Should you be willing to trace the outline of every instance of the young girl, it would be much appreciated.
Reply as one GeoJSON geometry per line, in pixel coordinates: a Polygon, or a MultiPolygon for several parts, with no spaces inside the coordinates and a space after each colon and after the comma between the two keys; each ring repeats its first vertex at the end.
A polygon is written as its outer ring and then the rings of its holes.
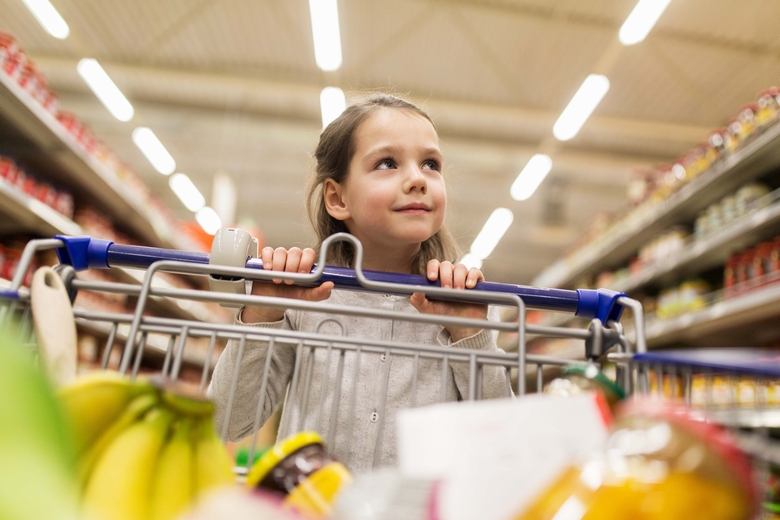
{"type": "MultiPolygon", "coordinates": [[[[376,94],[351,105],[323,131],[315,153],[316,171],[308,192],[309,214],[320,244],[331,234],[347,231],[359,239],[364,247],[363,269],[423,275],[447,288],[472,288],[484,278],[480,270],[453,263],[458,248],[442,225],[446,207],[446,194],[437,132],[427,114],[411,103],[390,95],[376,94]]],[[[350,403],[355,388],[353,419],[348,422],[346,405],[338,406],[335,443],[328,448],[354,471],[370,469],[375,461],[384,466],[396,462],[395,418],[398,409],[441,402],[441,361],[420,359],[417,372],[416,395],[412,396],[413,360],[364,352],[360,357],[358,380],[354,386],[355,353],[346,354],[343,373],[349,381],[342,384],[339,403],[350,403]],[[383,418],[379,419],[384,364],[391,362],[383,418]],[[380,439],[379,452],[374,449],[380,439]]],[[[334,290],[331,281],[314,288],[300,288],[277,280],[273,283],[254,283],[252,294],[281,297],[362,307],[486,319],[488,306],[430,301],[420,292],[408,297],[334,290]]],[[[491,331],[345,316],[341,318],[351,337],[501,352],[491,331]]],[[[260,383],[268,351],[268,342],[246,341],[227,439],[236,440],[251,434],[259,401],[260,383]]],[[[340,335],[340,327],[329,321],[316,328],[328,314],[247,306],[237,314],[237,323],[261,327],[340,335]]],[[[324,356],[315,357],[306,416],[301,418],[298,404],[285,407],[279,439],[293,433],[302,418],[305,429],[316,429],[321,399],[325,399],[324,412],[326,429],[333,409],[334,387],[328,380],[326,395],[318,395],[325,372],[324,356]]],[[[295,347],[279,344],[272,351],[271,374],[262,403],[261,423],[267,420],[284,397],[295,366],[295,347]]],[[[237,355],[238,341],[230,341],[215,368],[209,392],[216,403],[217,425],[222,425],[237,355]]],[[[313,249],[265,248],[261,252],[264,268],[293,273],[309,273],[317,255],[313,249]]],[[[446,382],[446,400],[457,400],[468,392],[469,363],[451,363],[446,382]]],[[[506,396],[506,376],[503,367],[484,366],[482,377],[482,397],[487,398],[506,396]]],[[[353,262],[353,246],[341,241],[330,249],[328,264],[351,267],[353,262]]],[[[298,388],[293,404],[303,402],[302,388],[298,388]]],[[[335,378],[335,367],[329,368],[329,378],[335,378]]]]}

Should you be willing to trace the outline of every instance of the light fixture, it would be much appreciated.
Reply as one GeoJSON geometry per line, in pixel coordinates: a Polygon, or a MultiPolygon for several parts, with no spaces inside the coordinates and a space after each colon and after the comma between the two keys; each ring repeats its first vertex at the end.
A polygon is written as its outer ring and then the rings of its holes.
{"type": "Polygon", "coordinates": [[[548,155],[542,154],[535,154],[530,159],[516,179],[510,189],[510,194],[514,200],[523,201],[529,199],[541,184],[551,169],[552,165],[552,160],[548,155]]]}
{"type": "Polygon", "coordinates": [[[132,138],[135,144],[158,172],[165,175],[170,175],[176,170],[176,162],[151,129],[147,127],[137,127],[132,134],[132,138]]]}
{"type": "Polygon", "coordinates": [[[344,92],[340,88],[334,87],[325,87],[320,94],[320,100],[323,129],[326,127],[344,111],[346,106],[346,101],[344,92]]]}
{"type": "Polygon", "coordinates": [[[198,223],[207,234],[214,235],[222,226],[222,222],[220,218],[217,214],[211,207],[205,206],[196,212],[195,218],[198,223]]]}
{"type": "Polygon", "coordinates": [[[77,71],[93,92],[114,117],[121,121],[126,122],[133,118],[134,111],[132,106],[98,62],[95,59],[85,58],[80,60],[77,66],[77,71]]]}
{"type": "Polygon", "coordinates": [[[480,232],[473,242],[470,249],[470,255],[479,259],[483,260],[490,255],[513,221],[513,213],[508,208],[496,208],[488,219],[480,232]]]}
{"type": "Polygon", "coordinates": [[[576,136],[579,131],[609,89],[610,83],[606,76],[591,73],[585,80],[573,97],[556,122],[553,128],[553,134],[558,140],[566,141],[576,136]]]}
{"type": "Polygon", "coordinates": [[[638,2],[621,27],[619,31],[619,40],[624,45],[633,45],[644,40],[669,4],[671,0],[640,0],[638,2]]]}
{"type": "Polygon", "coordinates": [[[60,39],[65,39],[69,34],[69,26],[51,3],[47,0],[23,0],[24,3],[38,21],[47,32],[54,37],[60,39]]]}
{"type": "Polygon", "coordinates": [[[232,225],[236,220],[237,190],[234,182],[228,173],[220,172],[214,175],[212,187],[211,205],[220,217],[222,221],[232,225]]]}
{"type": "Polygon", "coordinates": [[[205,206],[205,199],[198,189],[186,174],[180,173],[175,173],[169,177],[169,186],[186,208],[193,212],[200,210],[205,206]]]}
{"type": "Polygon", "coordinates": [[[316,63],[319,68],[325,71],[335,71],[341,66],[342,60],[337,0],[309,0],[310,13],[316,63]]]}
{"type": "Polygon", "coordinates": [[[468,252],[460,261],[459,263],[463,264],[469,268],[475,268],[480,269],[482,266],[483,260],[468,252]]]}

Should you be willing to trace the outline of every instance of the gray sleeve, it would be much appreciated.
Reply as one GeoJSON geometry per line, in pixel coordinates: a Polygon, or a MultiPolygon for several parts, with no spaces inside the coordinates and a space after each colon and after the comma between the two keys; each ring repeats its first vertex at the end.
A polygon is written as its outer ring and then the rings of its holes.
{"type": "MultiPolygon", "coordinates": [[[[511,387],[507,382],[506,371],[505,367],[494,365],[483,365],[482,372],[482,399],[502,398],[513,394],[511,387]]],[[[472,349],[486,352],[505,353],[496,345],[497,331],[482,329],[479,333],[452,343],[446,330],[441,333],[439,340],[442,344],[455,348],[472,349]]],[[[458,391],[465,400],[469,394],[469,363],[451,363],[450,365],[458,391]]],[[[488,320],[493,321],[500,321],[497,307],[490,306],[488,312],[488,320]]]]}
{"type": "MultiPolygon", "coordinates": [[[[215,404],[215,423],[221,435],[226,413],[231,413],[226,438],[230,441],[235,441],[253,433],[254,423],[262,401],[259,426],[267,421],[283,398],[294,368],[295,356],[295,348],[287,344],[275,343],[271,354],[268,380],[264,397],[260,395],[263,375],[269,352],[269,341],[246,340],[242,354],[239,340],[230,340],[219,358],[214,370],[207,394],[215,404]],[[236,389],[231,409],[228,410],[229,394],[237,366],[239,365],[236,389]]],[[[277,322],[245,324],[240,321],[240,312],[235,323],[260,328],[293,330],[293,322],[288,310],[283,319],[277,322]]]]}

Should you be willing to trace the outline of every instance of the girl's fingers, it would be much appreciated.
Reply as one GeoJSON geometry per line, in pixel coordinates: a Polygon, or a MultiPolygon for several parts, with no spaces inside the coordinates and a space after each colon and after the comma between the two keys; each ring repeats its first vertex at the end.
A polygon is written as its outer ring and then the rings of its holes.
{"type": "Polygon", "coordinates": [[[442,288],[451,288],[453,280],[453,266],[451,262],[446,261],[440,263],[439,270],[439,274],[440,284],[442,288]]]}
{"type": "Polygon", "coordinates": [[[309,248],[305,248],[302,253],[300,264],[298,272],[307,274],[311,272],[312,268],[316,259],[316,253],[313,249],[309,248]]]}
{"type": "MultiPolygon", "coordinates": [[[[276,248],[273,252],[272,270],[277,271],[284,271],[286,263],[287,257],[287,253],[286,249],[279,247],[281,248],[276,248]]],[[[280,284],[282,279],[273,279],[274,283],[280,284]]]]}
{"type": "Polygon", "coordinates": [[[427,267],[427,278],[431,281],[437,280],[439,273],[439,266],[440,264],[438,260],[433,259],[428,262],[427,267]]]}
{"type": "Polygon", "coordinates": [[[415,309],[422,313],[431,313],[430,308],[431,305],[423,293],[413,293],[410,298],[410,302],[415,309]]]}
{"type": "MultiPolygon", "coordinates": [[[[287,258],[284,270],[291,273],[298,273],[299,267],[301,260],[302,254],[302,250],[296,247],[292,247],[287,253],[287,258]]],[[[293,280],[285,280],[286,285],[293,285],[293,280]]]]}
{"type": "Polygon", "coordinates": [[[469,269],[466,281],[466,288],[474,288],[477,283],[485,280],[483,273],[477,268],[473,268],[469,269]]]}
{"type": "Polygon", "coordinates": [[[325,282],[319,286],[312,289],[307,290],[308,299],[311,301],[322,301],[328,299],[334,286],[333,282],[325,282]]]}
{"type": "Polygon", "coordinates": [[[453,273],[453,288],[458,289],[464,289],[466,285],[466,280],[469,271],[467,267],[463,264],[458,264],[454,266],[453,273]]]}

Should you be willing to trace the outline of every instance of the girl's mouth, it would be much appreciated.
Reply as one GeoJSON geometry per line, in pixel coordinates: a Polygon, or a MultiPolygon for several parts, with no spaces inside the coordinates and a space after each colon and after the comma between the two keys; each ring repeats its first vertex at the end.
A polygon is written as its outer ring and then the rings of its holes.
{"type": "Polygon", "coordinates": [[[394,211],[406,214],[425,214],[431,211],[427,205],[420,203],[412,203],[414,204],[409,204],[400,208],[394,211]]]}

